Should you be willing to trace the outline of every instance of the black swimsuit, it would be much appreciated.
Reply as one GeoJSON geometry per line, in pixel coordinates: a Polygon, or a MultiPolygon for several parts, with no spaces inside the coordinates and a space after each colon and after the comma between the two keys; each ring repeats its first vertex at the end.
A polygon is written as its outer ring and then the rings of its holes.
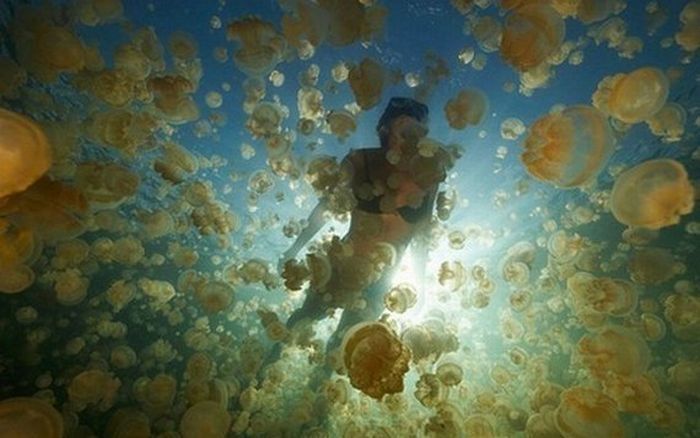
{"type": "MultiPolygon", "coordinates": [[[[432,213],[432,202],[429,196],[425,196],[421,205],[416,208],[409,206],[404,206],[396,209],[396,211],[405,222],[412,224],[419,222],[419,221],[432,213]]],[[[356,208],[367,213],[378,214],[382,213],[380,207],[381,195],[376,195],[370,199],[361,199],[356,196],[357,200],[357,204],[356,208]]],[[[368,170],[365,156],[362,155],[364,174],[365,178],[363,182],[371,183],[368,170]]]]}

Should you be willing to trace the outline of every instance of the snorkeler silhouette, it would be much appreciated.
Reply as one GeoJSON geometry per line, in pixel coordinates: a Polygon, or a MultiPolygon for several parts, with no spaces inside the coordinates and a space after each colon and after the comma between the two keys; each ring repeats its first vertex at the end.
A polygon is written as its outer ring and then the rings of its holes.
{"type": "MultiPolygon", "coordinates": [[[[336,245],[350,250],[351,256],[343,258],[330,256],[331,277],[323,291],[309,289],[303,305],[291,314],[286,324],[289,330],[304,320],[317,321],[326,316],[329,309],[344,308],[340,322],[327,344],[326,351],[330,352],[339,345],[347,329],[360,322],[377,320],[384,308],[384,295],[392,287],[392,278],[407,247],[413,242],[413,254],[414,268],[419,288],[422,284],[427,257],[427,239],[414,239],[417,235],[427,230],[430,224],[439,184],[445,179],[449,160],[447,152],[433,142],[429,148],[423,141],[427,135],[428,107],[410,98],[394,97],[390,101],[376,128],[381,144],[379,148],[353,150],[341,162],[341,171],[346,172],[356,203],[351,212],[351,222],[347,234],[341,239],[334,239],[336,245]],[[358,265],[375,259],[378,246],[394,248],[393,263],[385,263],[369,275],[362,276],[363,269],[358,265]],[[342,300],[342,296],[352,295],[352,286],[347,283],[353,283],[364,306],[353,306],[342,300]],[[364,282],[348,281],[360,277],[364,282]]],[[[323,197],[310,215],[306,226],[280,260],[280,266],[294,258],[325,224],[327,205],[323,197]]],[[[265,362],[266,366],[278,359],[281,347],[278,343],[265,362]]]]}

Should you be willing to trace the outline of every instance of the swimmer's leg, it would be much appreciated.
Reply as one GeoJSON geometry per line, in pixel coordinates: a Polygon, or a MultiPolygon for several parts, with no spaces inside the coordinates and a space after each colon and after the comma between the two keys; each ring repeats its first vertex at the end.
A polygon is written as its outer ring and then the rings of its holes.
{"type": "MultiPolygon", "coordinates": [[[[299,323],[304,320],[316,321],[322,319],[325,314],[327,307],[319,294],[308,289],[306,298],[302,306],[294,311],[287,320],[286,325],[287,329],[292,330],[299,323]]],[[[266,357],[260,369],[261,372],[269,365],[278,361],[280,357],[283,346],[283,342],[276,342],[266,357]]],[[[257,380],[261,381],[261,377],[257,380]]]]}

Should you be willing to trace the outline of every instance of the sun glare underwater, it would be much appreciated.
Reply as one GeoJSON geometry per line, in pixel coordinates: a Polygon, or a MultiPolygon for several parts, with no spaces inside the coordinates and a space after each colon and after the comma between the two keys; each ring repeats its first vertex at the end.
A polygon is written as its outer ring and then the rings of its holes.
{"type": "Polygon", "coordinates": [[[700,180],[700,0],[1,0],[0,5],[0,438],[121,437],[197,438],[236,437],[700,437],[700,180]]]}

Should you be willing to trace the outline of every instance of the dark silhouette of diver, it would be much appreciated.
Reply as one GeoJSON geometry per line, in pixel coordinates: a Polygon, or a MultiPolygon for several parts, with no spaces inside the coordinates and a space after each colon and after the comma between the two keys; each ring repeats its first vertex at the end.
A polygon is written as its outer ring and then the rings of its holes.
{"type": "MultiPolygon", "coordinates": [[[[413,242],[414,271],[420,287],[427,259],[427,239],[413,239],[429,227],[439,184],[446,178],[447,154],[441,147],[432,159],[426,159],[418,153],[418,142],[427,135],[428,107],[410,98],[394,97],[390,101],[376,127],[381,146],[377,148],[353,150],[342,160],[341,169],[349,173],[353,193],[358,202],[351,213],[351,226],[341,242],[350,244],[355,255],[365,255],[381,242],[391,244],[396,252],[396,263],[385,268],[376,280],[361,292],[366,305],[363,309],[345,308],[338,326],[326,345],[327,354],[338,347],[347,329],[360,322],[377,320],[384,310],[383,296],[392,287],[392,278],[407,247],[413,242]],[[374,222],[370,232],[364,224],[369,220],[374,222]],[[394,179],[393,184],[386,181],[392,174],[394,179]],[[417,170],[416,163],[422,166],[417,170]]],[[[325,199],[321,199],[310,215],[306,226],[280,260],[280,264],[295,257],[325,224],[327,207],[325,199]]],[[[333,306],[324,301],[321,294],[309,289],[303,305],[291,314],[286,324],[290,330],[304,320],[317,321],[324,318],[333,306]]],[[[278,342],[266,359],[263,368],[279,359],[282,346],[278,342]]],[[[331,369],[326,365],[318,377],[330,377],[331,369]]]]}

